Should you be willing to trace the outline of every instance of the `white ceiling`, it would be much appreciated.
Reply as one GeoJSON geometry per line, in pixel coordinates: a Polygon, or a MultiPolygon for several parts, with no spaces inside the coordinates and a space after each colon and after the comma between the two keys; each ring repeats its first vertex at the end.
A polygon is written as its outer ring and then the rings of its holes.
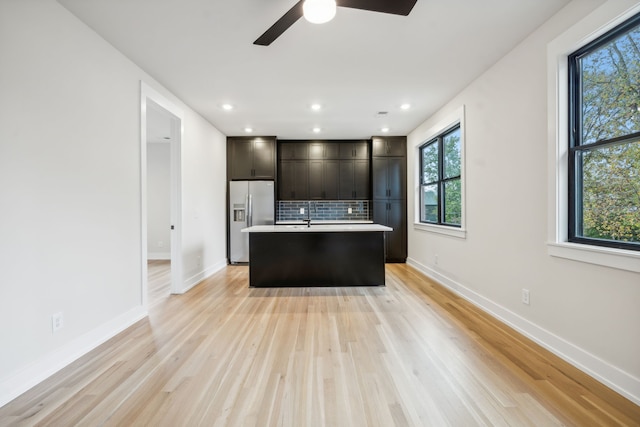
{"type": "Polygon", "coordinates": [[[315,25],[300,19],[269,47],[251,44],[297,1],[289,0],[57,0],[63,5],[226,135],[241,135],[246,126],[254,127],[254,135],[274,135],[284,139],[356,139],[379,135],[381,127],[388,126],[392,135],[406,135],[566,4],[570,0],[419,0],[410,15],[406,17],[338,7],[337,17],[327,24],[315,25]],[[322,112],[312,112],[309,106],[315,102],[323,104],[322,112]],[[229,112],[222,109],[223,103],[232,103],[236,108],[229,112]],[[413,106],[407,112],[398,108],[406,101],[413,106]],[[317,125],[324,130],[318,136],[311,132],[317,125]],[[389,112],[384,119],[378,116],[381,111],[389,112]]]}

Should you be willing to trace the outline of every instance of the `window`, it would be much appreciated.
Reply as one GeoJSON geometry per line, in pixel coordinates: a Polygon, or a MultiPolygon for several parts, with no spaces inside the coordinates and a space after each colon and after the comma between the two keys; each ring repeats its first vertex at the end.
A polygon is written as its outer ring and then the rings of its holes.
{"type": "Polygon", "coordinates": [[[425,223],[460,227],[462,219],[461,151],[460,124],[449,129],[420,147],[420,168],[421,172],[420,183],[420,222],[425,223]]]}
{"type": "Polygon", "coordinates": [[[568,172],[569,194],[568,237],[571,242],[630,249],[640,250],[640,14],[632,18],[575,52],[569,56],[569,159],[568,172]]]}

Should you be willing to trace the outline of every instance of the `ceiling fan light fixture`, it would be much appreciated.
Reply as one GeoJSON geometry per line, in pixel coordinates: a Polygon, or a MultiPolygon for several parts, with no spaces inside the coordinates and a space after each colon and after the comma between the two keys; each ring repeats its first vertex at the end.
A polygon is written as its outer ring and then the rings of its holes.
{"type": "Polygon", "coordinates": [[[303,13],[306,20],[312,23],[319,24],[325,23],[333,19],[336,13],[336,4],[335,0],[305,0],[303,6],[303,13]]]}

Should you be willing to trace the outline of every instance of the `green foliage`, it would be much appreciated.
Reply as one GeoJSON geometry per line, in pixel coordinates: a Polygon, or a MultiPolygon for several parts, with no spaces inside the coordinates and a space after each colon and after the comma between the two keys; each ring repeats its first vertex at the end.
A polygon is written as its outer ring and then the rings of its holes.
{"type": "Polygon", "coordinates": [[[640,142],[625,145],[618,145],[588,152],[583,155],[583,233],[585,237],[632,242],[640,242],[640,142]]]}
{"type": "MultiPolygon", "coordinates": [[[[624,136],[640,131],[640,28],[637,27],[581,59],[582,97],[582,145],[624,136]]],[[[578,154],[577,164],[582,163],[582,230],[577,231],[586,237],[629,242],[640,242],[640,144],[637,140],[596,148],[578,154]]]]}
{"type": "Polygon", "coordinates": [[[461,162],[460,129],[456,128],[452,131],[443,135],[422,149],[422,175],[423,193],[422,197],[423,209],[423,221],[432,222],[438,222],[438,201],[442,204],[442,223],[460,225],[462,212],[461,205],[461,162]],[[439,183],[442,187],[442,197],[438,200],[438,193],[439,183]],[[440,150],[442,150],[442,170],[440,173],[440,150]]]}

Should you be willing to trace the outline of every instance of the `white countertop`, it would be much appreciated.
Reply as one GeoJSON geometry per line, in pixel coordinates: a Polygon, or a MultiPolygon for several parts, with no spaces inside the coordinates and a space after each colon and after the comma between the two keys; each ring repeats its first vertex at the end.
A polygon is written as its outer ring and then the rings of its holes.
{"type": "MultiPolygon", "coordinates": [[[[312,220],[312,224],[348,224],[346,225],[355,224],[373,224],[373,221],[369,220],[312,220]]],[[[299,225],[306,224],[303,220],[291,220],[289,221],[276,221],[276,225],[299,225]]]]}
{"type": "Polygon", "coordinates": [[[242,229],[241,232],[348,232],[387,231],[392,231],[392,228],[378,224],[374,224],[370,223],[366,224],[351,224],[347,223],[335,224],[314,224],[312,221],[311,227],[307,227],[307,225],[296,224],[288,225],[258,225],[242,229]]]}

